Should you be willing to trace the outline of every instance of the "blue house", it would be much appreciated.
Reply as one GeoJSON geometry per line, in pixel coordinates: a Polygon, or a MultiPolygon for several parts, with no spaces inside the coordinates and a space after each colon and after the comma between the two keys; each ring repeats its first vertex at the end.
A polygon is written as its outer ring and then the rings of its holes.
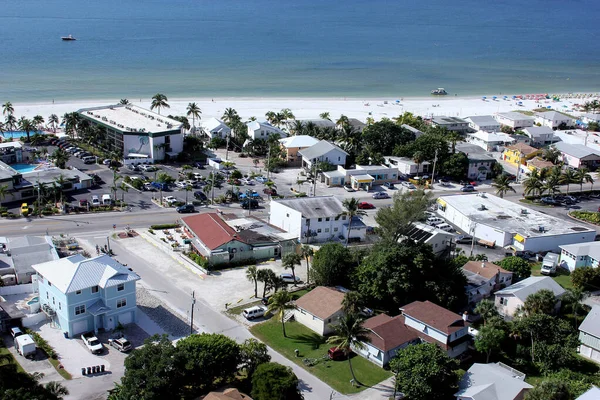
{"type": "Polygon", "coordinates": [[[136,282],[140,277],[109,256],[103,255],[88,259],[79,254],[57,260],[38,264],[32,266],[37,273],[39,299],[42,309],[63,332],[67,332],[70,338],[87,331],[112,330],[120,323],[125,325],[136,321],[136,282]]]}

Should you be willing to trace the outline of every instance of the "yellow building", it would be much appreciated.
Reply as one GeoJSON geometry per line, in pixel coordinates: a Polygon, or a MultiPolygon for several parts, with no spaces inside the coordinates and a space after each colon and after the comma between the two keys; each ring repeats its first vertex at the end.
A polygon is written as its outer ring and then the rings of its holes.
{"type": "Polygon", "coordinates": [[[554,165],[552,162],[544,160],[538,157],[536,157],[527,161],[527,167],[530,172],[532,172],[537,169],[541,171],[541,170],[547,169],[554,167],[554,165]]]}
{"type": "Polygon", "coordinates": [[[527,165],[527,161],[531,159],[540,154],[542,151],[523,143],[517,143],[513,145],[507,146],[503,152],[502,156],[504,160],[515,166],[519,165],[517,164],[527,165]]]}

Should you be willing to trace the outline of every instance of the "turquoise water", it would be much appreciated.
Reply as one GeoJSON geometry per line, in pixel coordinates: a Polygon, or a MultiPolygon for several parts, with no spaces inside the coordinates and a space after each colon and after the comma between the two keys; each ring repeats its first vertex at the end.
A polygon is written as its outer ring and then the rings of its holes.
{"type": "Polygon", "coordinates": [[[9,166],[17,171],[17,172],[22,173],[26,173],[34,171],[39,165],[40,164],[12,164],[9,166]]]}
{"type": "MultiPolygon", "coordinates": [[[[27,135],[28,134],[24,131],[8,131],[6,132],[2,132],[0,135],[2,137],[5,139],[11,138],[14,139],[18,139],[22,137],[26,137],[27,135]]],[[[30,136],[31,135],[34,133],[30,132],[30,136]]]]}
{"type": "Polygon", "coordinates": [[[273,0],[106,0],[99,2],[75,0],[5,0],[0,8],[0,34],[2,38],[2,56],[0,60],[0,101],[34,101],[94,98],[148,98],[159,91],[173,97],[265,96],[391,96],[428,95],[431,89],[444,86],[451,94],[537,93],[579,91],[600,91],[600,54],[598,47],[600,4],[597,0],[462,1],[432,0],[364,0],[328,1],[306,0],[289,1],[273,0]],[[78,41],[62,42],[59,37],[72,34],[78,41]]]}

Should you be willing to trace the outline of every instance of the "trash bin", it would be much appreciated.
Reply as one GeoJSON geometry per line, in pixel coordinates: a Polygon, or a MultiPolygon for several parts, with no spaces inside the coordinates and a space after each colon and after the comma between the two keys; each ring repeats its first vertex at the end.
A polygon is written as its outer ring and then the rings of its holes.
{"type": "Polygon", "coordinates": [[[63,332],[65,338],[69,338],[69,336],[68,331],[64,331],[66,332],[63,332]]]}
{"type": "Polygon", "coordinates": [[[86,375],[86,368],[84,367],[82,367],[81,370],[82,375],[86,375]]]}
{"type": "Polygon", "coordinates": [[[91,371],[91,367],[87,367],[87,373],[88,375],[92,373],[91,371]]]}
{"type": "Polygon", "coordinates": [[[101,370],[101,372],[105,372],[105,365],[104,364],[100,366],[101,370]]]}

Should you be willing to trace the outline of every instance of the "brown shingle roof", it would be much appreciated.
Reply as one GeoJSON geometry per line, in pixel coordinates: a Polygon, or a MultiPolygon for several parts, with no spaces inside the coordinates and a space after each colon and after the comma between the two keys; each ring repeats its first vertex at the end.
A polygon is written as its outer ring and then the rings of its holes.
{"type": "Polygon", "coordinates": [[[234,388],[230,388],[220,392],[211,392],[204,397],[203,400],[253,400],[249,396],[242,393],[238,391],[239,390],[234,388]]]}
{"type": "Polygon", "coordinates": [[[342,309],[342,302],[344,297],[344,293],[329,287],[319,286],[314,289],[300,298],[296,302],[296,306],[323,320],[327,319],[342,309]]]}
{"type": "Polygon", "coordinates": [[[539,169],[550,168],[554,167],[554,165],[552,162],[541,159],[538,157],[536,157],[532,159],[527,161],[527,166],[532,166],[539,169]]]}
{"type": "Polygon", "coordinates": [[[488,279],[493,278],[498,272],[507,273],[512,273],[504,269],[497,265],[490,262],[469,261],[461,268],[463,269],[479,275],[488,279]],[[484,267],[481,267],[483,263],[484,267]]]}
{"type": "Polygon", "coordinates": [[[429,301],[422,302],[420,301],[416,301],[400,308],[403,314],[419,321],[429,326],[447,334],[450,334],[465,327],[465,322],[459,315],[429,301]]]}
{"type": "Polygon", "coordinates": [[[213,250],[234,239],[242,241],[233,229],[228,225],[215,213],[205,213],[183,218],[182,220],[196,236],[196,237],[210,249],[213,250]]]}
{"type": "Polygon", "coordinates": [[[419,338],[417,331],[409,327],[404,324],[404,316],[400,315],[393,318],[385,314],[381,314],[368,319],[364,322],[363,326],[373,332],[369,334],[371,345],[382,351],[389,351],[394,349],[405,343],[410,342],[419,338]]]}
{"type": "Polygon", "coordinates": [[[533,147],[521,142],[508,146],[506,148],[511,150],[515,150],[519,151],[525,155],[526,155],[539,151],[539,150],[533,147]]]}

